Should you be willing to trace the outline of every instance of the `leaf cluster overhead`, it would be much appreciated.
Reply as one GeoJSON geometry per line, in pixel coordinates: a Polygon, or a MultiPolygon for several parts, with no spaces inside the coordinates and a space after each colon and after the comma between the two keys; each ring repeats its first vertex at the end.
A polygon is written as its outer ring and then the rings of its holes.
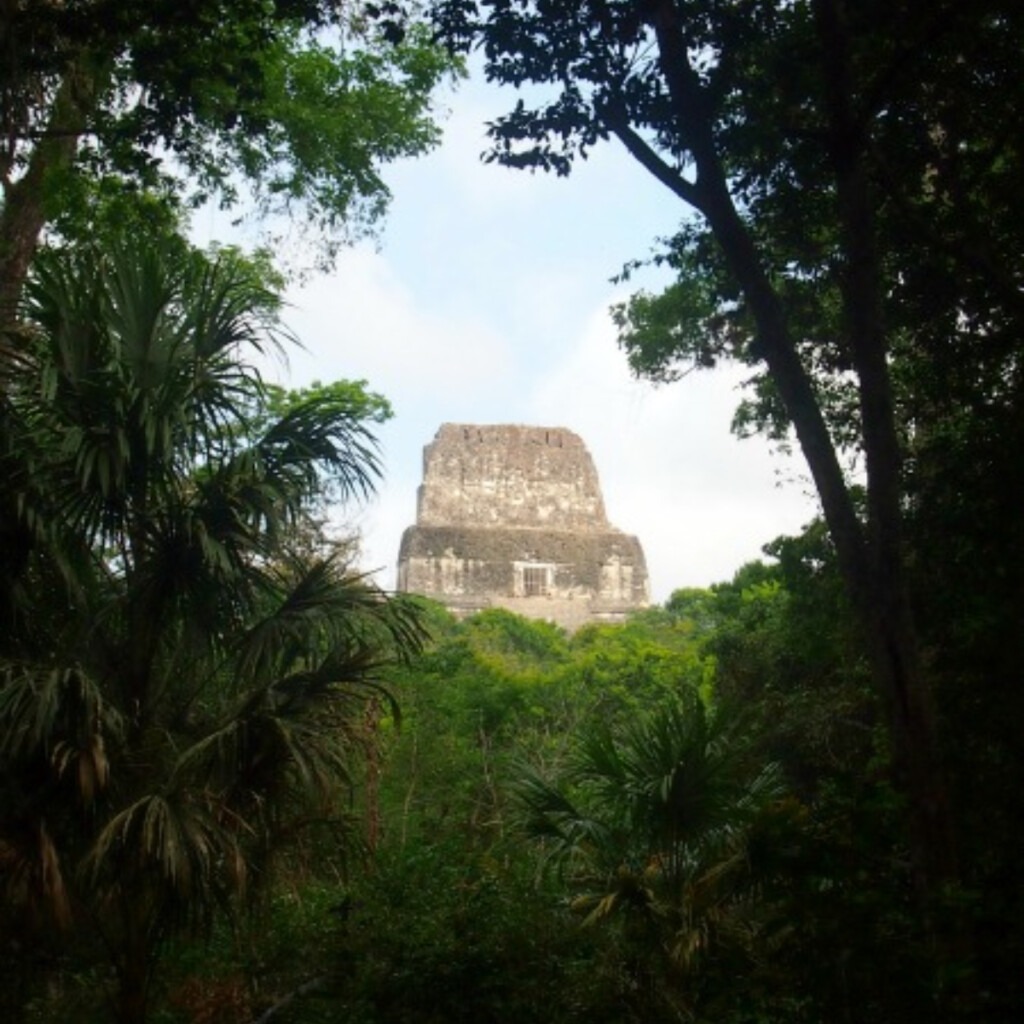
{"type": "MultiPolygon", "coordinates": [[[[388,41],[360,5],[340,5],[319,0],[155,2],[84,0],[63,4],[35,1],[0,6],[0,174],[4,189],[0,220],[0,280],[11,303],[43,226],[54,223],[68,237],[88,237],[102,221],[104,203],[131,208],[131,196],[156,195],[165,210],[179,213],[211,198],[231,207],[250,197],[261,215],[286,217],[306,225],[327,260],[340,243],[372,231],[387,206],[390,193],[379,172],[384,162],[425,152],[439,140],[431,94],[444,76],[455,69],[449,57],[413,29],[399,42],[388,41]]],[[[124,208],[107,215],[124,218],[124,208]]]]}

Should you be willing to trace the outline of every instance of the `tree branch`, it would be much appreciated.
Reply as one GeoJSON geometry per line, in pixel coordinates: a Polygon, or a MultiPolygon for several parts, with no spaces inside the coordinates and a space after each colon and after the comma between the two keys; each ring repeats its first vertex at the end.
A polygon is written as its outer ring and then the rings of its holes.
{"type": "Polygon", "coordinates": [[[622,143],[630,154],[653,176],[686,203],[703,213],[699,192],[695,185],[684,177],[681,172],[666,161],[630,126],[624,112],[612,105],[603,114],[603,119],[608,128],[622,143]]]}
{"type": "Polygon", "coordinates": [[[252,1024],[265,1024],[269,1021],[279,1012],[284,1009],[296,999],[326,987],[330,977],[322,975],[304,983],[285,995],[271,1006],[252,1022],[252,1024]]]}

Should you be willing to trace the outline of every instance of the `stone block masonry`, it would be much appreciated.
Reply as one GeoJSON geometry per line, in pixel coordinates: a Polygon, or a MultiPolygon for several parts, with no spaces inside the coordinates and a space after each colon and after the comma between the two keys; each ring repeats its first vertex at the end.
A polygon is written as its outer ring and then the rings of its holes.
{"type": "Polygon", "coordinates": [[[398,589],[431,597],[461,616],[490,607],[503,607],[529,617],[548,619],[570,630],[590,621],[622,621],[629,612],[649,604],[649,584],[643,552],[638,540],[608,524],[596,468],[580,437],[567,429],[506,425],[472,425],[444,424],[424,450],[423,481],[418,491],[417,522],[404,532],[399,555],[398,589]]]}

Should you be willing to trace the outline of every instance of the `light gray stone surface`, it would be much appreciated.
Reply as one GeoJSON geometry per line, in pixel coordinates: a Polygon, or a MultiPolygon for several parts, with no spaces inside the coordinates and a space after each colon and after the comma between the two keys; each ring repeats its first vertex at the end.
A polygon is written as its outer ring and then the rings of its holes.
{"type": "Polygon", "coordinates": [[[649,604],[648,578],[642,549],[636,537],[621,532],[608,524],[596,468],[580,437],[567,429],[505,425],[443,425],[424,450],[423,482],[418,493],[417,523],[404,532],[399,555],[398,589],[439,600],[460,616],[491,607],[504,607],[530,617],[549,619],[571,630],[589,621],[621,621],[629,612],[649,604]]]}

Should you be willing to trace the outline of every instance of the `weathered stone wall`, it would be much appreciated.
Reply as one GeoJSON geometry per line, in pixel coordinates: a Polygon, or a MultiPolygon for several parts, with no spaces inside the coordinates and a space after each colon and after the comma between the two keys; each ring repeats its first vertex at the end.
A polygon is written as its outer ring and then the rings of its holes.
{"type": "Polygon", "coordinates": [[[613,528],[607,521],[596,469],[581,439],[569,430],[518,426],[480,426],[444,424],[424,451],[424,478],[419,491],[417,523],[404,532],[399,555],[398,589],[435,598],[462,615],[497,605],[522,614],[549,619],[572,629],[591,620],[621,620],[630,611],[648,603],[648,581],[643,552],[637,539],[613,528]]]}
{"type": "Polygon", "coordinates": [[[424,474],[418,497],[417,522],[422,525],[516,526],[555,529],[608,528],[598,478],[591,458],[579,437],[569,430],[518,426],[479,426],[444,424],[424,451],[424,474]]]}

